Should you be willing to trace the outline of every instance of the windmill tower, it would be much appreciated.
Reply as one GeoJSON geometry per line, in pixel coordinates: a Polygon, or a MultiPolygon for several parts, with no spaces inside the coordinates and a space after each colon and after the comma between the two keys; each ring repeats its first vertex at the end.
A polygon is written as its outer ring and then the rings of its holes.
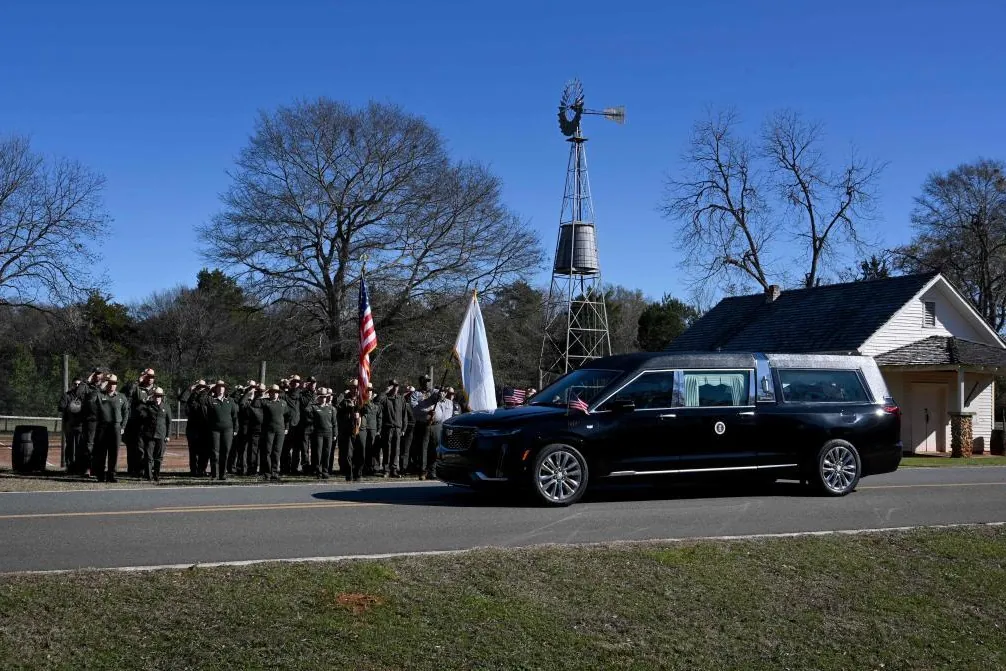
{"type": "Polygon", "coordinates": [[[621,124],[626,120],[624,107],[590,110],[585,108],[582,84],[576,78],[565,86],[558,111],[560,129],[571,145],[549,296],[545,306],[543,336],[539,367],[539,388],[590,360],[611,354],[611,349],[598,254],[593,208],[587,171],[585,139],[581,131],[581,121],[584,115],[598,115],[621,124]]]}

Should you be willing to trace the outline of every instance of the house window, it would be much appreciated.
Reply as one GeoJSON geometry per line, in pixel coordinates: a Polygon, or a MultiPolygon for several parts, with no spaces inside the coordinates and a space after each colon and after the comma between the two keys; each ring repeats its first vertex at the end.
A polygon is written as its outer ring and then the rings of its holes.
{"type": "Polygon", "coordinates": [[[926,328],[932,328],[936,326],[936,303],[931,301],[926,301],[924,304],[924,319],[923,326],[926,328]]]}

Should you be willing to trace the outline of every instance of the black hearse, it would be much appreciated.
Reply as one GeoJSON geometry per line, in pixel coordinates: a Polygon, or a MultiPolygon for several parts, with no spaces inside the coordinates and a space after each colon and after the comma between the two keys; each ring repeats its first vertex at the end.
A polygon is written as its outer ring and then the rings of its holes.
{"type": "Polygon", "coordinates": [[[852,491],[862,476],[895,471],[901,460],[900,410],[888,393],[876,363],[867,356],[723,353],[637,353],[600,358],[565,376],[532,397],[525,407],[460,415],[445,423],[436,468],[438,478],[450,484],[477,487],[495,483],[522,486],[547,505],[570,505],[584,494],[589,483],[641,477],[705,473],[743,474],[768,483],[784,476],[809,481],[825,495],[842,496],[852,491]],[[588,412],[569,407],[584,402],[588,412]]]}

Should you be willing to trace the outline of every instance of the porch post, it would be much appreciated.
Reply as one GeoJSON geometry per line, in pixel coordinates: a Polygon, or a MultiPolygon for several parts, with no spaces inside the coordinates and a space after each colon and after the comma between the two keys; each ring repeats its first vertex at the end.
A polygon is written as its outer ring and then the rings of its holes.
{"type": "Polygon", "coordinates": [[[958,367],[957,372],[954,411],[950,413],[951,433],[951,458],[971,458],[973,449],[973,413],[965,412],[966,392],[964,381],[964,371],[958,367]]]}

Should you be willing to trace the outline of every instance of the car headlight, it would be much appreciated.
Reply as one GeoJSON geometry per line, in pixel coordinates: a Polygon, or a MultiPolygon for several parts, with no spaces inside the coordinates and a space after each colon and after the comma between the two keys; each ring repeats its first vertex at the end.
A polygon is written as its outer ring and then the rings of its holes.
{"type": "Polygon", "coordinates": [[[516,428],[481,429],[478,429],[478,437],[496,438],[513,436],[520,432],[521,428],[516,428]]]}

